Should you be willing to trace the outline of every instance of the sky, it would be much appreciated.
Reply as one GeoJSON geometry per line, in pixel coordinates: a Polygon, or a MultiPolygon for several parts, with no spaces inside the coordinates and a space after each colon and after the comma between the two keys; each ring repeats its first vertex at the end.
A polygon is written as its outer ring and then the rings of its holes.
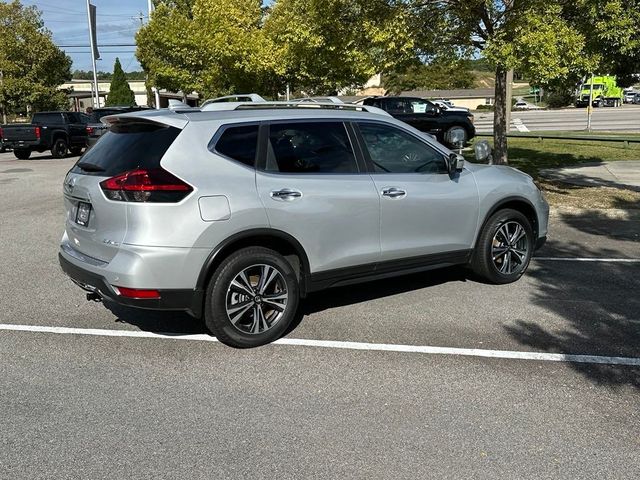
{"type": "MultiPolygon", "coordinates": [[[[97,38],[101,59],[97,61],[97,70],[112,72],[115,58],[119,57],[124,71],[142,70],[135,57],[135,47],[100,47],[101,44],[126,44],[133,45],[135,41],[134,37],[141,24],[139,16],[141,12],[145,24],[148,19],[148,0],[90,0],[96,6],[97,20],[97,38]]],[[[86,0],[22,0],[22,5],[36,5],[41,12],[45,25],[53,34],[53,40],[58,45],[83,45],[86,47],[61,47],[73,60],[72,70],[91,70],[91,59],[88,33],[86,0]]]]}

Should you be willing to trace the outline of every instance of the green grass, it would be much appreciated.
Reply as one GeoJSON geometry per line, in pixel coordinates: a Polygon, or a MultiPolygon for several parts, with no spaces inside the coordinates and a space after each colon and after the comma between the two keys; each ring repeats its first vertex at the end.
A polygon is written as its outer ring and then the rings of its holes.
{"type": "MultiPolygon", "coordinates": [[[[559,207],[567,207],[601,209],[621,208],[626,209],[640,209],[640,193],[620,186],[583,187],[570,185],[548,180],[539,175],[541,169],[557,168],[585,163],[600,163],[608,161],[640,160],[640,144],[630,144],[626,148],[623,143],[571,140],[559,140],[547,139],[542,142],[535,138],[509,138],[509,165],[519,169],[531,175],[545,193],[550,204],[559,207]]],[[[474,151],[468,151],[464,153],[470,162],[474,161],[474,151]]],[[[548,132],[553,134],[569,133],[573,134],[578,132],[548,132]]],[[[608,134],[614,136],[622,136],[619,132],[608,134]]],[[[581,132],[587,137],[589,132],[581,132]]],[[[640,134],[630,134],[637,138],[640,134]]],[[[604,135],[598,132],[592,135],[604,135]]]]}

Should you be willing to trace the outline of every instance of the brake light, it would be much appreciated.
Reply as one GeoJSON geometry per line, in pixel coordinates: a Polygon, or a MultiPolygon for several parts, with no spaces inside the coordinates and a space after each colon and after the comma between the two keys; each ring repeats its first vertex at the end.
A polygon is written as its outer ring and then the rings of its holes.
{"type": "Polygon", "coordinates": [[[3,130],[0,126],[0,139],[3,138],[3,130]]]}
{"type": "Polygon", "coordinates": [[[179,202],[194,190],[191,186],[163,169],[140,169],[129,171],[105,180],[99,184],[108,199],[116,201],[143,202],[179,202]]]}
{"type": "Polygon", "coordinates": [[[35,135],[38,140],[41,138],[41,130],[39,126],[36,126],[35,129],[35,135]]]}
{"type": "Polygon", "coordinates": [[[123,297],[137,299],[161,299],[160,294],[158,290],[140,289],[127,288],[123,287],[119,287],[113,286],[118,294],[123,297]]]}
{"type": "Polygon", "coordinates": [[[86,129],[87,134],[91,136],[92,135],[93,135],[95,131],[94,127],[87,126],[86,129]]]}

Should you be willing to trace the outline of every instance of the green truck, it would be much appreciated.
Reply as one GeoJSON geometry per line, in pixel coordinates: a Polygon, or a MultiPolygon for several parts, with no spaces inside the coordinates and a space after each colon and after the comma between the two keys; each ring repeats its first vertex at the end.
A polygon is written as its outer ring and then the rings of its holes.
{"type": "Polygon", "coordinates": [[[589,100],[592,90],[592,106],[597,107],[606,106],[615,107],[623,105],[624,93],[623,89],[617,85],[615,76],[595,76],[593,77],[588,77],[586,81],[581,85],[579,94],[576,100],[576,107],[585,107],[589,105],[589,100]]]}

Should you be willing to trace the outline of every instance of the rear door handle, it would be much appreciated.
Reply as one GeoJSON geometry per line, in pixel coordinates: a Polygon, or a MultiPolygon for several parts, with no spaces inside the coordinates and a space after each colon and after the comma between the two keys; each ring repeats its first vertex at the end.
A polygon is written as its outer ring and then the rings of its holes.
{"type": "Polygon", "coordinates": [[[302,193],[299,191],[287,188],[273,191],[272,190],[270,194],[273,199],[277,200],[290,201],[302,197],[302,193]]]}
{"type": "Polygon", "coordinates": [[[387,197],[394,198],[398,198],[406,196],[406,191],[398,188],[396,187],[387,187],[382,190],[382,195],[387,197]]]}

